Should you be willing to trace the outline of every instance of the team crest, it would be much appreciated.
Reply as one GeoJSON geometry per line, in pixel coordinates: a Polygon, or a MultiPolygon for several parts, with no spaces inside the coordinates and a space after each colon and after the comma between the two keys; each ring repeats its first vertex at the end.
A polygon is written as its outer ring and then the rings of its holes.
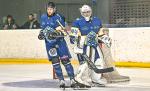
{"type": "Polygon", "coordinates": [[[57,56],[57,52],[56,48],[53,48],[49,50],[49,55],[52,56],[57,56]]]}

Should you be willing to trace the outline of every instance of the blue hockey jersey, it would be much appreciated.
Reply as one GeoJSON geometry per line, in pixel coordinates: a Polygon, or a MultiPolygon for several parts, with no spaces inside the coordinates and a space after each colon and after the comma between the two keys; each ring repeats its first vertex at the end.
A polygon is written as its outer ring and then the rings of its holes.
{"type": "Polygon", "coordinates": [[[80,17],[82,18],[78,18],[73,22],[72,27],[75,27],[79,29],[81,33],[81,35],[86,35],[92,31],[95,31],[93,32],[98,33],[100,28],[102,27],[102,24],[100,19],[96,17],[91,17],[91,20],[90,21],[86,21],[84,17],[80,17]]]}
{"type": "MultiPolygon", "coordinates": [[[[63,58],[65,56],[69,58],[71,58],[70,51],[69,53],[68,47],[64,38],[62,38],[64,37],[60,38],[48,41],[50,40],[46,39],[45,40],[47,53],[50,60],[52,57],[59,56],[61,58],[63,58]],[[50,50],[54,48],[58,49],[57,50],[57,54],[55,55],[51,55],[52,53],[50,54],[51,51],[50,50]]],[[[41,24],[41,28],[44,30],[53,31],[55,31],[57,27],[61,26],[62,25],[63,26],[65,27],[65,21],[64,17],[57,13],[53,14],[53,15],[49,17],[47,14],[43,14],[41,17],[41,22],[40,20],[41,24]],[[60,25],[57,21],[58,21],[62,24],[60,25]]]]}
{"type": "Polygon", "coordinates": [[[50,17],[46,14],[43,14],[41,17],[41,22],[40,20],[41,24],[41,28],[44,29],[48,27],[50,27],[54,29],[54,30],[59,26],[60,26],[57,21],[58,20],[64,27],[65,25],[65,20],[63,16],[57,13],[55,14],[54,15],[50,17]]]}

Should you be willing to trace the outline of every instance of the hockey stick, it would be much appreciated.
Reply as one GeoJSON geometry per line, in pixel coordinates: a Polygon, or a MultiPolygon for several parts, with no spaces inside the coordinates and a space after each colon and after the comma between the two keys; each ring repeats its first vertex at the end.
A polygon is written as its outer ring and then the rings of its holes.
{"type": "Polygon", "coordinates": [[[112,67],[102,69],[98,69],[95,64],[91,61],[87,55],[83,54],[82,53],[83,58],[87,61],[88,65],[95,71],[93,72],[100,73],[105,73],[114,71],[114,68],[112,67]]]}
{"type": "Polygon", "coordinates": [[[57,22],[61,27],[67,34],[68,36],[69,34],[66,30],[66,28],[62,25],[58,19],[56,20],[57,22]]]}

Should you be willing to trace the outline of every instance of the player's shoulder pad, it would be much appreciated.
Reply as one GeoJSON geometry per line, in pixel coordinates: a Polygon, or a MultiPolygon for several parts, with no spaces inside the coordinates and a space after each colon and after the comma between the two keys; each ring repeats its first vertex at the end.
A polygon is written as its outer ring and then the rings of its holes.
{"type": "Polygon", "coordinates": [[[63,20],[61,19],[65,20],[65,17],[62,15],[58,13],[56,13],[56,17],[61,20],[63,20]]]}
{"type": "Polygon", "coordinates": [[[47,14],[45,13],[40,16],[42,17],[47,17],[47,14]]]}
{"type": "Polygon", "coordinates": [[[45,13],[41,15],[41,19],[48,17],[47,16],[47,14],[45,13]]]}
{"type": "Polygon", "coordinates": [[[80,18],[76,18],[75,22],[76,21],[80,21],[82,19],[80,18]]]}
{"type": "Polygon", "coordinates": [[[94,21],[101,22],[101,19],[95,16],[93,18],[94,21]]]}

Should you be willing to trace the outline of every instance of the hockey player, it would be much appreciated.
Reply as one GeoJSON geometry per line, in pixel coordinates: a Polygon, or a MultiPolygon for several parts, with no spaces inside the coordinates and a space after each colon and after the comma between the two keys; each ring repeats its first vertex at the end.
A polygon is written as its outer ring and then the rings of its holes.
{"type": "Polygon", "coordinates": [[[65,35],[64,32],[64,31],[61,26],[62,25],[65,26],[65,22],[64,17],[57,13],[56,11],[56,7],[54,3],[52,2],[48,2],[47,7],[46,5],[47,13],[43,14],[41,17],[41,27],[42,29],[39,34],[38,37],[41,40],[45,40],[45,43],[48,56],[49,60],[50,62],[51,60],[54,69],[58,78],[60,81],[60,87],[65,87],[65,83],[64,78],[60,64],[60,62],[63,64],[67,72],[69,77],[70,77],[71,82],[71,86],[73,86],[74,82],[74,71],[70,61],[71,56],[69,51],[65,40],[64,37],[55,38],[54,36],[54,38],[50,38],[51,35],[56,34],[56,35],[59,34],[65,35]],[[60,24],[61,22],[61,25],[60,24]]]}
{"type": "MultiPolygon", "coordinates": [[[[93,35],[96,34],[95,36],[99,33],[99,31],[102,26],[101,20],[99,18],[92,16],[92,11],[91,7],[87,5],[83,5],[80,9],[80,12],[82,16],[80,16],[82,17],[77,19],[73,22],[71,30],[72,34],[70,35],[72,37],[70,38],[71,42],[71,43],[75,43],[74,42],[77,37],[78,39],[79,40],[77,44],[81,51],[83,50],[84,51],[83,53],[89,55],[87,56],[91,58],[91,59],[95,65],[99,62],[103,62],[101,59],[102,59],[99,54],[99,49],[97,49],[97,45],[93,46],[93,47],[92,51],[91,50],[87,45],[89,44],[87,44],[85,45],[86,38],[89,36],[90,37],[94,37],[93,35]],[[91,52],[95,52],[93,54],[89,52],[91,52]],[[71,35],[75,35],[76,36],[72,36],[71,35]]],[[[83,80],[83,74],[87,71],[85,70],[90,71],[87,73],[92,73],[90,74],[89,74],[93,84],[98,84],[100,86],[105,86],[103,85],[107,82],[106,81],[102,81],[101,76],[101,74],[98,74],[96,73],[92,70],[87,70],[88,69],[88,65],[86,64],[84,59],[82,55],[81,55],[82,53],[78,53],[80,54],[77,54],[79,61],[80,65],[79,68],[79,72],[78,72],[76,77],[75,80],[80,83],[90,86],[86,80],[83,80]]],[[[98,66],[100,67],[96,66],[99,68],[103,68],[103,66],[101,65],[98,66]]],[[[75,50],[77,50],[76,48],[75,50]]],[[[99,63],[101,64],[103,63],[99,63]]]]}
{"type": "MultiPolygon", "coordinates": [[[[92,16],[92,11],[91,7],[87,5],[83,5],[81,9],[80,7],[80,11],[82,16],[81,18],[78,18],[73,22],[72,27],[72,34],[70,35],[74,35],[76,36],[71,36],[70,41],[71,39],[71,43],[75,43],[73,42],[77,39],[79,40],[77,44],[78,47],[74,47],[77,48],[78,48],[79,52],[78,50],[79,53],[77,54],[80,65],[79,70],[80,71],[76,77],[76,80],[82,83],[86,84],[88,83],[85,83],[85,80],[82,80],[81,77],[85,71],[87,65],[85,64],[83,63],[85,63],[83,58],[81,54],[83,51],[84,43],[85,39],[84,36],[86,36],[92,31],[99,35],[100,35],[100,29],[102,28],[102,24],[100,20],[96,17],[92,16]]],[[[117,80],[114,82],[118,82],[118,79],[124,81],[128,81],[129,79],[129,77],[119,75],[119,73],[115,70],[116,71],[112,73],[108,73],[104,74],[104,76],[108,82],[113,82],[110,80],[117,80]],[[114,79],[111,79],[112,78],[114,79]]],[[[107,67],[114,66],[111,61],[113,60],[111,60],[106,59],[108,60],[105,62],[106,58],[106,56],[102,54],[99,54],[99,57],[95,56],[96,57],[94,61],[94,62],[96,66],[97,62],[101,62],[101,67],[107,67]]],[[[92,82],[97,83],[101,85],[101,84],[106,82],[102,81],[101,80],[101,75],[97,74],[94,72],[93,71],[91,76],[92,82]]],[[[104,52],[104,48],[102,51],[104,52]]],[[[108,51],[110,52],[109,49],[108,51]]],[[[76,48],[75,50],[77,50],[76,48]]],[[[107,32],[106,33],[107,35],[107,32]]],[[[85,53],[85,50],[84,51],[85,53]]]]}

